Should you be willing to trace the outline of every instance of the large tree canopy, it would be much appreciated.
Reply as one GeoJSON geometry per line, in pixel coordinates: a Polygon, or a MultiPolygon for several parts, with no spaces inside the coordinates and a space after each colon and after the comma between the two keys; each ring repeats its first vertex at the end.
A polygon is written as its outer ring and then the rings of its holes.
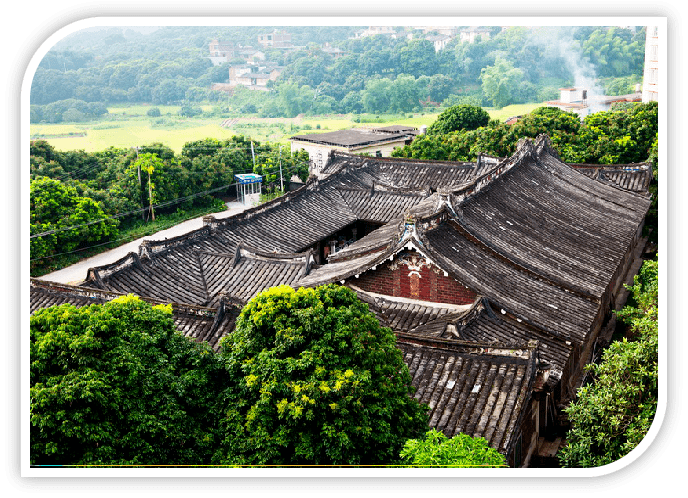
{"type": "Polygon", "coordinates": [[[490,119],[489,114],[480,107],[468,105],[457,105],[451,107],[440,114],[437,119],[428,129],[428,133],[433,134],[444,134],[460,130],[473,130],[487,125],[490,119]]]}
{"type": "Polygon", "coordinates": [[[658,126],[658,109],[656,101],[644,104],[634,104],[630,107],[595,113],[587,116],[582,123],[576,114],[551,107],[541,107],[522,117],[514,124],[499,123],[491,120],[488,125],[474,130],[462,130],[440,134],[427,134],[416,138],[411,144],[395,150],[392,155],[396,157],[409,157],[421,159],[460,161],[473,161],[481,152],[505,158],[515,152],[519,139],[526,137],[533,138],[540,134],[548,134],[563,161],[573,163],[609,164],[646,161],[650,155],[657,136],[658,126]]]}
{"type": "Polygon", "coordinates": [[[247,465],[358,465],[395,463],[406,439],[421,436],[427,429],[426,409],[411,397],[411,377],[390,329],[381,327],[377,319],[350,289],[330,285],[312,289],[295,290],[286,286],[275,287],[258,295],[246,305],[237,321],[236,331],[223,340],[221,354],[226,361],[227,376],[235,381],[226,394],[226,409],[222,423],[225,435],[221,450],[214,456],[215,463],[247,465]]]}
{"type": "Polygon", "coordinates": [[[31,465],[190,465],[207,463],[218,441],[215,405],[226,379],[217,357],[208,346],[195,343],[184,337],[175,329],[169,305],[154,307],[132,296],[123,296],[107,303],[79,308],[66,304],[36,311],[30,318],[31,465]]]}
{"type": "Polygon", "coordinates": [[[30,229],[32,237],[30,245],[31,258],[40,258],[61,251],[71,251],[84,244],[107,240],[117,235],[118,220],[109,219],[98,202],[89,197],[79,195],[76,188],[47,177],[38,177],[30,183],[30,229]]]}

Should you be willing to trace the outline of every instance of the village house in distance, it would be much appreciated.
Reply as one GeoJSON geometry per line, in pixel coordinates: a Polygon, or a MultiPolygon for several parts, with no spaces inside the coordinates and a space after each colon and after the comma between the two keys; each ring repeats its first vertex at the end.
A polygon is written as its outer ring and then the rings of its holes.
{"type": "Polygon", "coordinates": [[[309,153],[310,167],[310,174],[319,176],[326,163],[331,151],[335,150],[351,153],[372,155],[376,157],[389,157],[394,149],[410,144],[416,135],[424,133],[426,127],[422,127],[421,131],[414,127],[399,125],[393,125],[369,129],[365,128],[357,128],[328,132],[297,135],[290,137],[291,149],[292,153],[299,150],[304,150],[309,153]]]}
{"type": "Polygon", "coordinates": [[[90,269],[78,287],[31,279],[31,311],[65,301],[80,305],[105,301],[124,293],[134,293],[149,301],[171,303],[177,328],[188,337],[217,346],[220,338],[233,332],[234,322],[244,304],[262,290],[282,283],[297,288],[332,284],[349,286],[394,333],[416,388],[414,397],[430,407],[429,425],[450,437],[458,433],[483,437],[515,467],[540,465],[556,451],[558,441],[553,435],[564,420],[561,412],[583,380],[586,365],[608,343],[614,318],[611,311],[623,301],[624,284],[636,273],[644,246],[642,228],[651,200],[647,190],[653,172],[648,164],[572,165],[562,162],[547,136],[521,141],[514,155],[505,159],[482,155],[476,162],[427,161],[351,154],[331,149],[303,188],[221,221],[208,215],[202,228],[171,240],[143,242],[138,250],[111,264],[90,269]]]}

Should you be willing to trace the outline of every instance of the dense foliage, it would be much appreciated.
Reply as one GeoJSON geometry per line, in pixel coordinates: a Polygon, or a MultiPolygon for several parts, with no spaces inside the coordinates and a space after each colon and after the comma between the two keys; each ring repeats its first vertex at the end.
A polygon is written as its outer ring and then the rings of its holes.
{"type": "Polygon", "coordinates": [[[567,444],[559,454],[561,465],[567,467],[596,467],[611,463],[626,455],[637,446],[647,433],[655,416],[658,398],[658,260],[649,260],[644,263],[631,288],[634,303],[618,313],[619,317],[631,327],[633,338],[614,342],[603,354],[601,363],[587,366],[595,378],[593,383],[578,390],[576,399],[566,410],[572,426],[567,436],[567,444]]]}
{"type": "Polygon", "coordinates": [[[266,117],[343,112],[409,112],[421,110],[424,105],[464,103],[501,106],[514,103],[537,102],[557,98],[559,87],[576,85],[579,74],[591,80],[602,76],[609,91],[631,92],[627,89],[642,80],[645,28],[591,27],[491,27],[491,36],[470,43],[457,37],[437,52],[427,34],[413,28],[396,27],[402,36],[373,36],[353,38],[357,28],[340,26],[319,27],[307,26],[282,28],[291,33],[295,50],[264,49],[266,60],[285,68],[269,92],[238,91],[229,98],[211,88],[213,83],[227,82],[230,65],[244,63],[241,59],[214,66],[209,59],[209,42],[215,38],[233,41],[236,45],[255,46],[259,34],[271,31],[273,27],[195,27],[169,26],[145,33],[131,29],[114,28],[97,32],[79,32],[59,42],[40,63],[31,86],[32,122],[84,121],[104,113],[104,105],[121,103],[184,104],[184,114],[200,112],[199,102],[211,103],[233,113],[254,112],[266,117]],[[334,57],[322,46],[326,42],[344,52],[342,57],[334,57]]]}
{"type": "Polygon", "coordinates": [[[32,258],[38,258],[61,252],[73,251],[81,246],[116,237],[117,233],[118,219],[107,219],[102,206],[91,198],[79,195],[76,188],[47,177],[40,177],[30,183],[30,249],[32,258]]]}
{"type": "Polygon", "coordinates": [[[658,134],[658,107],[656,101],[629,107],[590,114],[581,121],[575,113],[565,112],[553,107],[541,107],[522,117],[514,125],[490,121],[487,125],[474,130],[462,130],[439,135],[428,134],[418,137],[409,145],[395,150],[392,156],[437,160],[473,161],[480,152],[507,158],[515,152],[518,142],[523,137],[534,138],[541,134],[548,134],[552,140],[553,145],[565,162],[603,164],[642,162],[649,159],[658,134]]]}
{"type": "Polygon", "coordinates": [[[484,468],[507,467],[506,458],[496,450],[490,447],[485,439],[472,437],[466,434],[458,434],[450,439],[436,429],[432,429],[425,434],[424,439],[411,439],[406,442],[400,454],[404,463],[417,467],[479,467],[484,468]]]}
{"type": "Polygon", "coordinates": [[[222,364],[208,346],[192,342],[176,331],[169,306],[152,306],[132,296],[125,296],[104,304],[79,308],[66,304],[36,311],[30,318],[31,465],[195,465],[207,463],[219,441],[215,403],[227,381],[222,364]]]}
{"type": "Polygon", "coordinates": [[[426,408],[410,397],[411,377],[390,329],[381,327],[376,318],[350,289],[330,285],[313,289],[294,290],[286,286],[276,287],[261,293],[246,305],[237,321],[235,332],[223,340],[221,354],[225,362],[228,377],[234,380],[233,386],[226,392],[222,426],[225,436],[221,449],[215,456],[214,463],[249,465],[381,465],[395,463],[406,439],[420,437],[427,429],[426,408]]]}
{"type": "Polygon", "coordinates": [[[280,166],[287,181],[295,174],[305,181],[308,175],[308,154],[302,151],[293,153],[277,144],[261,143],[238,135],[226,140],[207,139],[186,143],[179,155],[163,144],[151,144],[133,149],[110,148],[104,151],[92,153],[81,151],[60,152],[41,139],[30,143],[31,196],[31,259],[38,261],[56,254],[72,251],[117,238],[117,226],[124,228],[143,218],[150,219],[159,213],[168,214],[201,206],[224,206],[219,197],[236,195],[232,186],[236,173],[253,172],[266,176],[265,184],[279,183],[280,166]]]}
{"type": "Polygon", "coordinates": [[[461,130],[473,130],[487,125],[490,119],[489,114],[480,107],[468,105],[457,105],[449,108],[441,113],[428,129],[426,133],[439,135],[461,130]]]}

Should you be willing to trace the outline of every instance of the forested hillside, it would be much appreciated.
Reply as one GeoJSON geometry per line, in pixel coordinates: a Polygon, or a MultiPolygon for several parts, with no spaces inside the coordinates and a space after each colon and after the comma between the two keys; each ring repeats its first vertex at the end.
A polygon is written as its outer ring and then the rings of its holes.
{"type": "Polygon", "coordinates": [[[271,31],[273,27],[197,27],[169,26],[147,33],[121,28],[79,32],[59,42],[40,63],[31,87],[32,123],[89,120],[105,114],[107,105],[126,103],[174,104],[181,105],[215,104],[219,111],[232,115],[252,113],[265,117],[292,117],[298,114],[414,112],[434,103],[446,106],[462,103],[499,107],[515,103],[538,102],[557,98],[560,86],[586,85],[590,93],[623,94],[632,92],[635,84],[642,81],[645,28],[593,27],[491,27],[489,39],[462,43],[457,35],[439,52],[421,29],[396,27],[397,37],[379,35],[355,39],[356,27],[288,27],[294,50],[262,49],[266,60],[284,69],[269,92],[253,92],[240,88],[231,96],[210,89],[213,84],[227,82],[230,65],[244,63],[240,59],[214,66],[209,58],[209,44],[212,39],[226,40],[241,46],[257,46],[257,35],[271,31]],[[326,42],[344,52],[338,59],[323,49],[326,42]]]}

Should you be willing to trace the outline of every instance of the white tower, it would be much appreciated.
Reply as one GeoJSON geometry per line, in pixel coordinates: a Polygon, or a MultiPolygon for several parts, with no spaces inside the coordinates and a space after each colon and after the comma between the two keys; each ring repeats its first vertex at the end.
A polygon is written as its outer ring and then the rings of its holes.
{"type": "Polygon", "coordinates": [[[642,102],[645,103],[658,100],[659,80],[659,31],[658,26],[646,26],[646,40],[645,59],[643,81],[642,102]]]}

